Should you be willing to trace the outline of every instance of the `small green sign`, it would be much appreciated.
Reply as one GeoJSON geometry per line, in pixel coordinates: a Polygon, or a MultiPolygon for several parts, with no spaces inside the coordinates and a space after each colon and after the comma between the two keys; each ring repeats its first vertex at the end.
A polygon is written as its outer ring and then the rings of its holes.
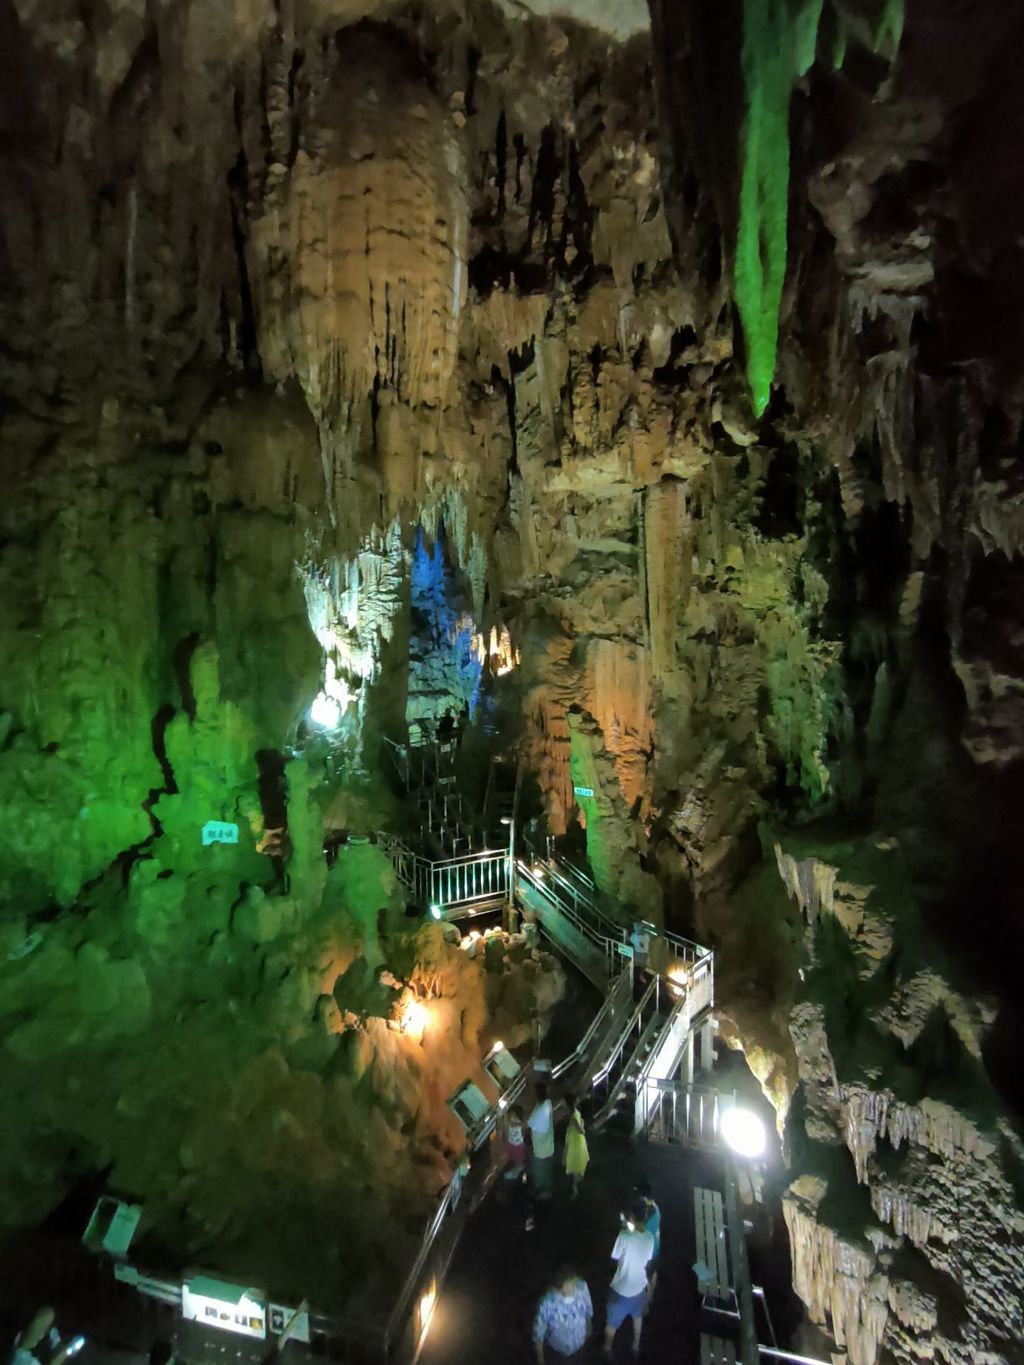
{"type": "Polygon", "coordinates": [[[201,833],[203,846],[219,843],[226,844],[238,844],[239,828],[237,823],[218,821],[207,821],[202,828],[201,833]]]}
{"type": "Polygon", "coordinates": [[[594,797],[594,790],[591,788],[583,786],[574,786],[573,790],[575,796],[584,797],[594,797]]]}

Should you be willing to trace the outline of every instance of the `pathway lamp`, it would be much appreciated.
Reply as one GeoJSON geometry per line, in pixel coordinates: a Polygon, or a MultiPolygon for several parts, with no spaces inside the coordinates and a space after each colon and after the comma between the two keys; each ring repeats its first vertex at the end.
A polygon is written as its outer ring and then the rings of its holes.
{"type": "Polygon", "coordinates": [[[429,1011],[424,1004],[414,999],[409,999],[403,1009],[400,1022],[402,1031],[411,1037],[421,1039],[429,1021],[429,1011]]]}
{"type": "Polygon", "coordinates": [[[763,1156],[767,1147],[767,1135],[764,1123],[759,1116],[752,1111],[741,1107],[733,1107],[723,1113],[720,1122],[720,1131],[722,1138],[733,1154],[745,1160],[756,1160],[763,1156]]]}

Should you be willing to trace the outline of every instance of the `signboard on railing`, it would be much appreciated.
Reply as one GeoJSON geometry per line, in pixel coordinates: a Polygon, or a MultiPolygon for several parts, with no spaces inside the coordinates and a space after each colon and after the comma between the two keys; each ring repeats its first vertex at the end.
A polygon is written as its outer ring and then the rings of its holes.
{"type": "Polygon", "coordinates": [[[270,1333],[274,1336],[279,1336],[288,1328],[288,1338],[307,1344],[310,1342],[310,1331],[309,1312],[271,1303],[268,1307],[268,1324],[270,1333]]]}
{"type": "Polygon", "coordinates": [[[197,1274],[185,1280],[182,1286],[182,1316],[187,1321],[192,1321],[247,1337],[262,1339],[266,1338],[266,1307],[261,1293],[213,1276],[197,1274]]]}

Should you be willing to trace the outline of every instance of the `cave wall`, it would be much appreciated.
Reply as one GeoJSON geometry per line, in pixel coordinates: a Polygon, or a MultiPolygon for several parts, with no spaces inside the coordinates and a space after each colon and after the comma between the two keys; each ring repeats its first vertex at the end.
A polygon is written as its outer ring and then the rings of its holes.
{"type": "MultiPolygon", "coordinates": [[[[409,673],[416,532],[448,545],[477,627],[507,626],[519,661],[504,694],[522,712],[521,760],[538,782],[551,831],[580,830],[603,895],[623,920],[640,911],[718,945],[726,1021],[788,1125],[795,1180],[788,1203],[798,1290],[855,1359],[1010,1359],[992,1304],[1022,1286],[1009,1111],[1019,1106],[1012,954],[965,944],[955,967],[927,972],[957,941],[965,906],[983,898],[991,940],[1015,948],[1021,935],[1011,808],[1018,793],[1024,667],[1016,625],[1020,543],[1020,113],[1010,61],[1022,35],[1013,7],[742,0],[651,5],[458,3],[130,3],[0,0],[0,455],[6,491],[0,513],[0,888],[11,978],[38,972],[40,996],[12,994],[11,1031],[39,997],[72,1038],[82,1004],[57,959],[86,980],[96,931],[137,1045],[151,1026],[155,963],[211,956],[207,992],[251,1002],[328,915],[357,937],[353,957],[406,983],[415,957],[388,888],[385,921],[322,864],[322,830],[367,832],[402,820],[377,772],[379,744],[423,689],[409,673]],[[835,828],[898,847],[922,961],[902,962],[899,935],[829,945],[827,976],[849,1014],[818,1018],[803,986],[823,949],[787,901],[774,861],[797,825],[811,832],[798,862],[831,867],[835,828]],[[890,1077],[842,1051],[869,969],[876,984],[889,1065],[933,1076],[897,1019],[908,995],[972,1027],[968,1056],[989,1079],[976,1143],[923,1138],[924,1091],[899,1113],[910,1142],[894,1171],[849,1134],[892,1110],[890,1077]],[[1000,1218],[1008,1249],[980,1310],[939,1311],[969,1280],[907,1210],[927,1201],[932,1157],[948,1183],[964,1168],[1000,1218]],[[309,731],[308,704],[326,686],[349,708],[332,749],[309,731]],[[207,818],[238,820],[239,845],[203,850],[195,829],[207,818]],[[857,1235],[832,1211],[851,1189],[857,1235]],[[827,1290],[840,1261],[853,1286],[827,1290]]],[[[280,985],[264,1040],[309,1048],[320,1087],[336,1049],[394,1050],[386,1024],[342,1026],[309,990],[280,985]]],[[[455,1148],[431,1100],[393,1183],[406,1190],[417,1161],[439,1172],[455,1148]]],[[[56,1197],[55,1160],[43,1163],[21,1219],[56,1197]]],[[[380,1130],[400,1124],[382,1079],[366,1106],[380,1130]]],[[[442,1087],[477,1045],[476,1024],[428,1085],[442,1087]]],[[[273,1085],[306,1085],[287,1049],[273,1085]]],[[[69,1113],[53,1098],[49,1125],[67,1148],[69,1113]]]]}

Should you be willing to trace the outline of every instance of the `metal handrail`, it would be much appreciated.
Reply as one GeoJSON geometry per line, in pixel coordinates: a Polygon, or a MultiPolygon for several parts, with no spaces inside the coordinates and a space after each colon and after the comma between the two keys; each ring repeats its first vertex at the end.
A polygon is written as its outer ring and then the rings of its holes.
{"type": "Polygon", "coordinates": [[[634,1027],[639,1027],[644,1011],[657,987],[657,977],[649,984],[633,1012],[624,1026],[610,1052],[603,1068],[591,1078],[592,1085],[600,1084],[608,1075],[621,1054],[634,1027]]]}
{"type": "Polygon", "coordinates": [[[507,861],[508,855],[507,850],[486,849],[470,854],[454,856],[448,859],[434,860],[420,859],[433,869],[441,869],[456,865],[467,865],[477,861],[488,859],[501,858],[507,861]]]}
{"type": "Polygon", "coordinates": [[[518,876],[523,879],[540,894],[546,897],[567,920],[597,946],[607,953],[609,949],[617,953],[614,945],[623,941],[601,932],[574,908],[568,906],[546,885],[546,879],[538,877],[531,867],[521,859],[516,861],[516,871],[518,876]]]}
{"type": "Polygon", "coordinates": [[[758,1344],[757,1348],[759,1355],[792,1363],[792,1365],[829,1365],[829,1362],[824,1361],[819,1358],[815,1358],[782,1350],[777,1348],[758,1344]]]}
{"type": "Polygon", "coordinates": [[[567,869],[570,875],[574,876],[591,888],[596,898],[598,887],[591,877],[569,859],[563,855],[553,851],[547,859],[550,863],[559,865],[567,869]]]}
{"type": "Polygon", "coordinates": [[[467,1142],[472,1151],[477,1151],[490,1136],[496,1125],[499,1115],[521,1096],[532,1073],[529,1068],[523,1068],[494,1104],[481,1117],[469,1132],[467,1142]]]}
{"type": "MultiPolygon", "coordinates": [[[[535,865],[543,866],[546,874],[567,891],[577,911],[580,903],[601,922],[604,933],[624,943],[628,941],[628,931],[623,925],[611,918],[598,902],[596,885],[586,874],[560,855],[554,854],[547,858],[538,858],[534,860],[535,865]],[[560,872],[560,867],[567,869],[571,875],[586,883],[592,894],[585,894],[560,872]]],[[[671,950],[674,956],[688,962],[697,962],[709,955],[710,950],[703,945],[668,931],[659,930],[652,937],[663,940],[671,950]]]]}
{"type": "Polygon", "coordinates": [[[601,919],[608,920],[607,916],[602,912],[594,899],[588,895],[582,893],[569,879],[562,875],[554,861],[549,861],[545,866],[545,873],[567,890],[575,903],[581,902],[601,919]]]}
{"type": "Polygon", "coordinates": [[[585,1056],[587,1050],[608,1016],[613,1014],[619,1002],[619,997],[628,992],[630,984],[628,974],[621,974],[614,982],[606,996],[599,1011],[581,1040],[572,1053],[552,1069],[552,1079],[558,1079],[575,1064],[585,1056]]]}
{"type": "MultiPolygon", "coordinates": [[[[673,1006],[664,1022],[664,1030],[668,1031],[675,1021],[678,1015],[688,1007],[688,999],[685,993],[673,1006]]],[[[653,1049],[642,1065],[636,1077],[637,1085],[649,1083],[648,1073],[656,1060],[657,1050],[653,1049]]]]}
{"type": "Polygon", "coordinates": [[[633,1068],[637,1058],[645,1046],[660,1035],[662,1022],[657,1014],[653,1014],[638,1032],[636,1043],[627,1060],[624,1061],[614,1084],[603,1105],[593,1119],[594,1130],[601,1128],[614,1113],[632,1077],[633,1068]]]}
{"type": "Polygon", "coordinates": [[[453,1187],[451,1181],[446,1187],[424,1234],[418,1254],[389,1316],[383,1332],[385,1344],[389,1343],[405,1315],[432,1247],[450,1209],[453,1196],[453,1187]]]}
{"type": "Polygon", "coordinates": [[[670,932],[662,930],[655,936],[664,940],[675,951],[675,955],[689,961],[699,962],[704,958],[711,955],[711,950],[702,945],[670,932]]]}
{"type": "Polygon", "coordinates": [[[376,837],[378,844],[390,859],[402,884],[426,906],[440,903],[448,907],[465,905],[506,895],[508,854],[505,850],[488,849],[444,859],[432,860],[410,849],[398,837],[379,831],[376,837]],[[470,892],[453,896],[441,894],[443,880],[448,880],[447,891],[451,890],[451,879],[465,869],[467,878],[472,877],[474,870],[492,865],[497,873],[488,886],[480,886],[470,892]]]}
{"type": "MultiPolygon", "coordinates": [[[[429,1223],[412,1269],[407,1277],[388,1323],[387,1335],[390,1339],[401,1324],[412,1300],[432,1247],[444,1222],[444,1215],[450,1201],[451,1187],[450,1183],[436,1213],[429,1223]]],[[[530,1080],[531,1071],[525,1067],[470,1131],[466,1142],[472,1152],[478,1151],[492,1134],[501,1114],[522,1094],[530,1080]]],[[[607,1015],[611,1013],[630,983],[628,974],[623,974],[614,983],[597,1015],[580,1041],[570,1054],[551,1070],[552,1079],[557,1079],[584,1056],[607,1015]]],[[[660,1000],[660,979],[655,975],[618,1036],[602,1069],[590,1081],[595,1085],[606,1076],[623,1050],[632,1030],[640,1024],[639,1032],[643,1035],[642,1016],[651,999],[660,1000]]]]}

